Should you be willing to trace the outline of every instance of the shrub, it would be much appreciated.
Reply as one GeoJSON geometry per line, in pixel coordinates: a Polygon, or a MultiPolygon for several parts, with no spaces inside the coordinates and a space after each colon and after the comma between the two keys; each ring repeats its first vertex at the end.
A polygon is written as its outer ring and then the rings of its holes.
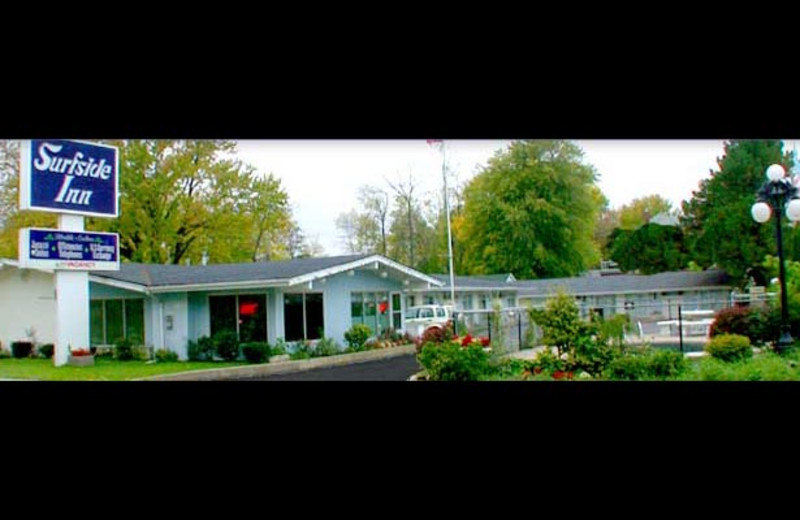
{"type": "Polygon", "coordinates": [[[349,347],[355,351],[360,351],[371,334],[371,330],[366,324],[354,324],[349,330],[344,333],[344,338],[348,344],[349,347]]]}
{"type": "Polygon", "coordinates": [[[422,337],[422,343],[436,343],[440,344],[451,339],[452,335],[447,335],[444,328],[436,327],[429,327],[423,332],[422,337]]]}
{"type": "Polygon", "coordinates": [[[213,340],[207,336],[203,336],[198,338],[197,342],[190,340],[187,345],[187,354],[190,361],[212,361],[216,350],[213,340]]]}
{"type": "Polygon", "coordinates": [[[0,349],[0,359],[7,359],[11,357],[11,353],[8,351],[1,348],[0,349]]]}
{"type": "Polygon", "coordinates": [[[16,341],[11,343],[11,350],[13,357],[18,359],[30,357],[33,350],[33,343],[29,341],[16,341]]]}
{"type": "Polygon", "coordinates": [[[157,362],[177,362],[179,358],[177,353],[166,349],[159,349],[155,351],[155,358],[157,362]]]}
{"type": "Polygon", "coordinates": [[[566,362],[548,348],[546,348],[536,354],[536,355],[530,364],[530,370],[537,374],[543,372],[552,373],[556,371],[563,371],[566,367],[566,362]]]}
{"type": "Polygon", "coordinates": [[[638,380],[646,377],[648,370],[646,357],[642,355],[628,354],[614,359],[608,366],[604,372],[604,376],[609,379],[620,380],[638,380]]]}
{"type": "Polygon", "coordinates": [[[47,359],[51,359],[54,353],[54,346],[51,342],[40,346],[39,349],[39,353],[42,357],[47,359]]]}
{"type": "Polygon", "coordinates": [[[248,363],[265,363],[269,361],[270,353],[270,345],[265,342],[252,342],[248,343],[243,343],[241,346],[242,352],[248,363]]]}
{"type": "Polygon", "coordinates": [[[133,342],[129,339],[125,338],[117,339],[114,344],[115,345],[114,354],[115,359],[121,361],[129,361],[137,358],[137,353],[134,348],[133,342]]]}
{"type": "Polygon", "coordinates": [[[749,337],[735,334],[723,334],[714,337],[703,349],[713,357],[722,361],[732,362],[751,357],[754,355],[749,337]]]}
{"type": "Polygon", "coordinates": [[[418,359],[429,375],[430,380],[441,381],[475,381],[490,372],[489,355],[479,346],[471,346],[463,348],[453,343],[446,343],[441,345],[425,344],[418,359]]]}
{"type": "Polygon", "coordinates": [[[661,379],[674,378],[680,375],[687,367],[687,362],[685,356],[680,352],[672,350],[654,350],[645,357],[645,366],[647,375],[651,377],[661,379]]]}
{"type": "Polygon", "coordinates": [[[584,335],[577,337],[574,341],[573,349],[569,353],[567,359],[567,369],[571,371],[584,371],[593,376],[601,375],[608,365],[621,354],[619,349],[608,344],[608,340],[601,335],[598,337],[588,335],[588,331],[584,335]]]}
{"type": "Polygon", "coordinates": [[[231,361],[236,360],[239,356],[239,343],[236,331],[227,330],[223,330],[216,333],[213,338],[213,341],[216,352],[221,358],[227,361],[231,361]]]}
{"type": "Polygon", "coordinates": [[[270,351],[271,356],[283,355],[287,353],[286,343],[283,338],[278,338],[275,345],[271,346],[270,351]]]}
{"type": "Polygon", "coordinates": [[[311,353],[312,357],[323,357],[335,355],[341,353],[340,348],[332,338],[325,338],[318,341],[317,343],[313,348],[311,353]]]}
{"type": "Polygon", "coordinates": [[[709,329],[709,336],[712,338],[724,334],[734,334],[748,337],[753,342],[759,343],[769,339],[770,334],[773,323],[769,316],[763,311],[758,309],[747,307],[733,307],[735,308],[724,309],[716,313],[714,322],[709,329]]]}

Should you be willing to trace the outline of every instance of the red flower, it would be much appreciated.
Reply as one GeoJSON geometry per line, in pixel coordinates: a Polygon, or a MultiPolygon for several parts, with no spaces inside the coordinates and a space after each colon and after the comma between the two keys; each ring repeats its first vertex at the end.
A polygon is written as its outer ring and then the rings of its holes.
{"type": "Polygon", "coordinates": [[[573,379],[574,374],[572,373],[574,372],[570,371],[566,373],[567,380],[568,379],[573,379]]]}
{"type": "Polygon", "coordinates": [[[70,353],[71,356],[76,357],[89,356],[91,355],[91,351],[89,349],[85,349],[81,349],[71,350],[70,353]]]}
{"type": "Polygon", "coordinates": [[[466,347],[472,342],[472,338],[470,334],[468,334],[462,339],[461,344],[462,347],[466,347]]]}
{"type": "Polygon", "coordinates": [[[487,347],[490,345],[490,341],[488,337],[480,337],[480,342],[483,347],[487,347]]]}
{"type": "Polygon", "coordinates": [[[540,367],[535,367],[533,371],[535,375],[536,374],[540,374],[542,372],[542,368],[540,367]]]}
{"type": "Polygon", "coordinates": [[[564,378],[566,374],[563,371],[559,370],[558,370],[553,373],[553,379],[559,380],[564,378]]]}

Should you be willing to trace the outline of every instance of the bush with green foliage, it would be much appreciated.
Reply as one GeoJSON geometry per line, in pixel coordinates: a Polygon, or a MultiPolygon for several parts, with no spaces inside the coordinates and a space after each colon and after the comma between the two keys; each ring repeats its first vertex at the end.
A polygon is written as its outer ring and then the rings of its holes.
{"type": "Polygon", "coordinates": [[[704,350],[714,358],[723,361],[732,362],[753,357],[753,351],[749,337],[735,334],[723,334],[713,337],[705,347],[704,350]]]}
{"type": "Polygon", "coordinates": [[[190,361],[212,361],[216,352],[215,345],[212,339],[207,336],[201,336],[196,342],[191,340],[188,342],[187,349],[187,354],[190,361]]]}
{"type": "Polygon", "coordinates": [[[312,350],[312,357],[324,357],[336,355],[342,353],[342,352],[337,343],[331,338],[324,338],[319,340],[314,346],[312,350]]]}
{"type": "Polygon", "coordinates": [[[287,344],[283,338],[277,338],[275,345],[272,345],[270,351],[270,355],[273,356],[283,355],[287,353],[287,344]]]}
{"type": "Polygon", "coordinates": [[[212,338],[216,352],[224,361],[235,361],[239,356],[239,343],[237,333],[231,330],[223,330],[216,333],[212,338]]]}
{"type": "Polygon", "coordinates": [[[13,357],[18,359],[30,357],[33,351],[33,343],[29,341],[15,341],[11,343],[11,352],[13,357]]]}
{"type": "Polygon", "coordinates": [[[41,357],[48,359],[52,359],[54,352],[54,344],[48,343],[40,346],[38,350],[41,357]]]}
{"type": "Polygon", "coordinates": [[[178,355],[176,352],[166,349],[159,349],[155,351],[155,357],[156,361],[160,363],[173,362],[177,362],[179,359],[178,355]]]}
{"type": "Polygon", "coordinates": [[[549,374],[558,371],[564,371],[566,368],[566,361],[557,354],[553,352],[550,348],[545,348],[536,354],[533,359],[530,366],[530,370],[536,373],[544,372],[549,374]]]}
{"type": "Polygon", "coordinates": [[[241,346],[242,352],[248,363],[266,363],[269,361],[270,353],[270,345],[265,342],[251,342],[247,343],[242,343],[241,346]]]}
{"type": "Polygon", "coordinates": [[[678,378],[688,367],[687,362],[683,354],[674,350],[658,349],[646,347],[636,350],[632,349],[614,358],[603,372],[605,378],[615,380],[661,380],[678,378]]]}
{"type": "Polygon", "coordinates": [[[128,361],[137,359],[137,353],[134,344],[130,339],[124,338],[119,338],[114,343],[114,356],[117,361],[128,361]]]}
{"type": "Polygon", "coordinates": [[[763,343],[770,335],[769,330],[775,325],[765,311],[756,308],[748,307],[734,307],[721,310],[716,313],[714,321],[709,330],[709,336],[712,338],[724,334],[735,334],[748,337],[752,343],[763,343]]]}
{"type": "Polygon", "coordinates": [[[684,381],[800,381],[800,364],[797,358],[797,354],[781,355],[767,351],[756,356],[733,362],[728,362],[709,357],[699,360],[694,370],[684,372],[679,379],[684,381]]]}
{"type": "Polygon", "coordinates": [[[354,351],[358,351],[363,350],[363,345],[371,335],[371,329],[366,324],[354,324],[349,330],[344,333],[344,340],[348,343],[348,347],[354,351]]]}
{"type": "Polygon", "coordinates": [[[558,351],[559,356],[573,348],[578,338],[587,333],[585,325],[581,319],[579,310],[574,298],[563,291],[559,291],[556,295],[546,301],[544,310],[534,309],[529,310],[530,319],[542,329],[543,336],[542,341],[545,345],[555,347],[558,351]]]}
{"type": "Polygon", "coordinates": [[[476,381],[490,372],[489,355],[479,346],[472,346],[463,347],[451,342],[441,344],[424,344],[418,359],[426,371],[430,380],[437,381],[476,381]]]}
{"type": "Polygon", "coordinates": [[[674,378],[680,375],[687,367],[687,361],[684,355],[680,352],[672,350],[656,349],[650,353],[646,358],[647,376],[662,379],[674,378]]]}

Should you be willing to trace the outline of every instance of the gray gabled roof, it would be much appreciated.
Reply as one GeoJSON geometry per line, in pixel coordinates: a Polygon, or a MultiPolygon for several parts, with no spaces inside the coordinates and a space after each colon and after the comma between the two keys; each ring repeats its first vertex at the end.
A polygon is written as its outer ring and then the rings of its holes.
{"type": "Polygon", "coordinates": [[[581,277],[516,281],[513,285],[519,287],[519,296],[547,296],[556,292],[560,287],[575,295],[602,294],[619,294],[623,293],[675,291],[708,287],[732,287],[732,279],[722,270],[711,269],[702,272],[686,271],[667,272],[650,275],[639,275],[631,274],[596,277],[581,277]]]}
{"type": "Polygon", "coordinates": [[[132,263],[121,263],[119,271],[99,272],[91,273],[96,277],[104,278],[141,285],[149,287],[214,284],[276,280],[286,280],[366,258],[371,255],[351,255],[343,256],[299,259],[280,261],[248,263],[197,265],[193,266],[132,263]]]}

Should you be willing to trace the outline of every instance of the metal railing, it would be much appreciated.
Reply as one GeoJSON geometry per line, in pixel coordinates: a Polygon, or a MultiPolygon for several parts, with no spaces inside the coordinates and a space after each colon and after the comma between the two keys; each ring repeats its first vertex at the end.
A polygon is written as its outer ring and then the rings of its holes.
{"type": "MultiPolygon", "coordinates": [[[[752,297],[748,294],[733,294],[727,299],[708,299],[696,302],[664,301],[649,303],[636,303],[635,308],[621,312],[629,315],[630,319],[626,341],[634,343],[647,341],[672,346],[683,351],[686,344],[699,344],[707,339],[710,327],[716,313],[724,309],[746,306],[765,306],[777,295],[769,293],[752,297]]],[[[541,345],[542,332],[540,327],[530,319],[529,307],[509,307],[498,311],[490,309],[472,310],[458,310],[453,312],[455,333],[462,336],[468,333],[475,337],[484,336],[490,338],[494,344],[501,342],[506,351],[513,352],[541,345]]],[[[620,313],[617,306],[579,304],[581,316],[586,320],[593,312],[607,318],[620,313]]],[[[545,305],[538,305],[536,309],[543,309],[545,305]]]]}

